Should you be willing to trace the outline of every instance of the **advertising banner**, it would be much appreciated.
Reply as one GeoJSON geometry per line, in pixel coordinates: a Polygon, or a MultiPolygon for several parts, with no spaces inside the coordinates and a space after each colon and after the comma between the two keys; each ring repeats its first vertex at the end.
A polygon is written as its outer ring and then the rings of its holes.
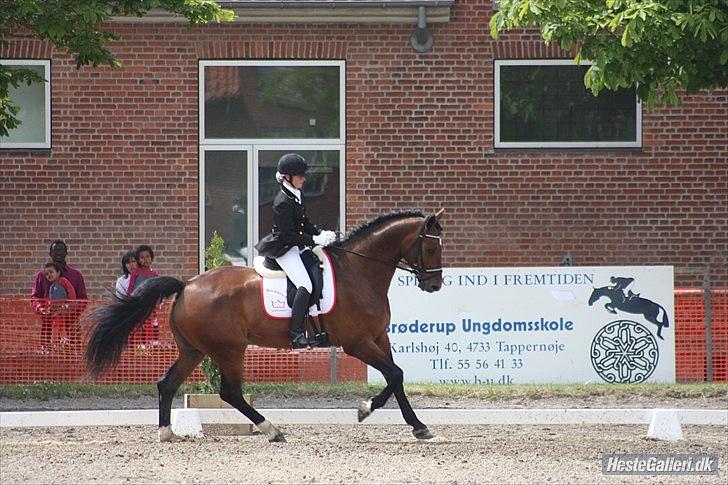
{"type": "MultiPolygon", "coordinates": [[[[443,270],[443,289],[433,294],[419,290],[415,277],[398,269],[390,287],[391,322],[387,329],[395,363],[403,369],[406,382],[493,384],[526,383],[602,383],[675,382],[674,313],[674,287],[673,268],[669,266],[643,267],[545,267],[523,268],[456,268],[443,270]]],[[[368,377],[370,382],[384,381],[380,373],[369,366],[368,377]]]]}

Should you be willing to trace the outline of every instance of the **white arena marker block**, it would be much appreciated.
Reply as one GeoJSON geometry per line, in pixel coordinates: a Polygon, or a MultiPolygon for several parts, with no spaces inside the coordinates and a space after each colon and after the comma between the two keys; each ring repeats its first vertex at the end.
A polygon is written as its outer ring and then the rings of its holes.
{"type": "Polygon", "coordinates": [[[676,410],[672,409],[655,409],[652,418],[648,431],[648,437],[659,440],[673,441],[682,440],[683,435],[679,418],[676,410]]]}
{"type": "Polygon", "coordinates": [[[204,437],[199,409],[173,409],[171,419],[172,430],[176,435],[186,437],[204,437]]]}

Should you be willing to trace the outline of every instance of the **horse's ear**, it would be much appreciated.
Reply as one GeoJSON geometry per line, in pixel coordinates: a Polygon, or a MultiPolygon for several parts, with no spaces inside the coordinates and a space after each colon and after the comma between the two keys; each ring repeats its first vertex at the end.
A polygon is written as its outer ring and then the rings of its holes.
{"type": "Polygon", "coordinates": [[[443,215],[444,215],[445,210],[444,208],[440,208],[435,214],[435,218],[438,220],[441,220],[443,215]]]}

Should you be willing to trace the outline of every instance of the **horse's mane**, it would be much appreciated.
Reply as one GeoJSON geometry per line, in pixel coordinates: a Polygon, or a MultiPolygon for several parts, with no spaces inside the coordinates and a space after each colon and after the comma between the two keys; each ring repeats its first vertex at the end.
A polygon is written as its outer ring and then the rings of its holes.
{"type": "Polygon", "coordinates": [[[377,227],[385,223],[390,221],[412,217],[424,217],[424,214],[418,210],[406,210],[408,211],[393,212],[380,215],[354,228],[341,240],[333,244],[335,246],[345,246],[354,242],[360,239],[377,227]]]}

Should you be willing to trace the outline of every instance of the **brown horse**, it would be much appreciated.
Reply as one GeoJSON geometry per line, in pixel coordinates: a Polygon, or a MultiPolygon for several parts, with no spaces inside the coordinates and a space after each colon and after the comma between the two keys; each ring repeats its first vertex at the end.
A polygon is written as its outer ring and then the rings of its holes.
{"type": "MultiPolygon", "coordinates": [[[[85,318],[91,328],[84,359],[92,377],[116,365],[132,331],[143,323],[161,299],[177,294],[170,311],[169,324],[179,350],[179,357],[157,384],[159,396],[159,441],[176,440],[170,425],[172,400],[179,387],[207,354],[213,359],[221,371],[220,397],[244,414],[272,441],[285,441],[283,434],[242,398],[243,354],[249,344],[277,348],[290,346],[289,321],[268,319],[261,304],[261,278],[251,267],[224,267],[208,271],[185,282],[169,277],[160,277],[148,281],[131,295],[97,308],[85,318]]],[[[327,248],[336,276],[337,286],[337,304],[325,321],[331,344],[382,372],[387,384],[379,394],[360,404],[357,414],[360,422],[385,403],[394,394],[406,422],[413,427],[413,435],[420,440],[434,437],[425,424],[419,421],[404,392],[402,370],[394,363],[386,328],[390,321],[390,309],[387,295],[396,267],[415,273],[420,289],[429,292],[438,291],[442,285],[441,251],[442,209],[436,214],[425,217],[421,212],[411,211],[382,215],[353,230],[345,239],[327,248]]]]}

